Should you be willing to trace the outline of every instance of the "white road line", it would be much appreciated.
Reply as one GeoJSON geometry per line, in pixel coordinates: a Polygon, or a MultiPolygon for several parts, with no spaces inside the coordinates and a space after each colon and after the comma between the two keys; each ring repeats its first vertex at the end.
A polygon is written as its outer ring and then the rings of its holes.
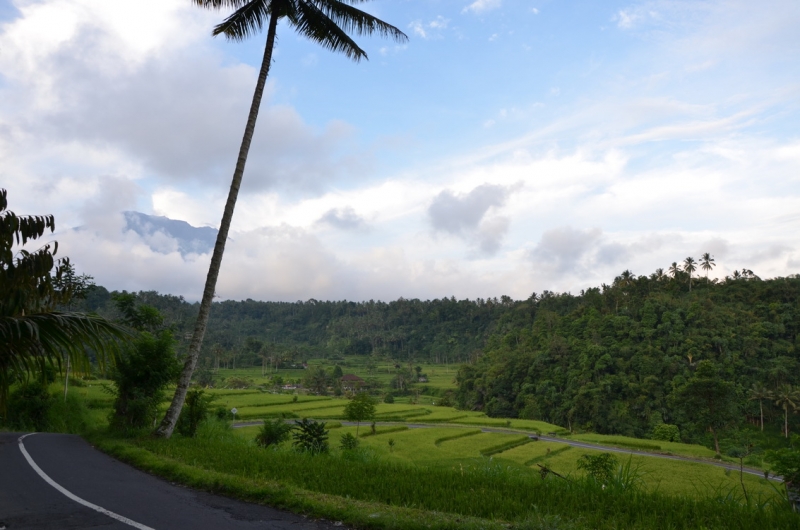
{"type": "Polygon", "coordinates": [[[87,501],[75,495],[51,479],[35,462],[24,447],[23,439],[36,433],[32,433],[21,436],[18,440],[18,444],[21,452],[29,464],[36,473],[49,484],[68,498],[86,507],[140,530],[154,530],[154,529],[108,510],[87,501]]]}

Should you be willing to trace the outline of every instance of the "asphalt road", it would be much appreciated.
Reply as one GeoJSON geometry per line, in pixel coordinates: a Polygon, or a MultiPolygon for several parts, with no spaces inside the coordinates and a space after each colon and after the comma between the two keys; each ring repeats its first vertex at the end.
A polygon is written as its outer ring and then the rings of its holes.
{"type": "Polygon", "coordinates": [[[307,519],[302,516],[260,505],[245,503],[175,485],[135,469],[96,450],[78,436],[54,434],[34,434],[26,437],[19,444],[20,433],[0,433],[0,530],[33,529],[94,529],[123,530],[140,529],[246,530],[261,529],[326,530],[342,526],[331,522],[307,519]],[[35,470],[34,465],[51,480],[51,484],[35,470]],[[23,448],[32,462],[27,461],[23,448]]]}

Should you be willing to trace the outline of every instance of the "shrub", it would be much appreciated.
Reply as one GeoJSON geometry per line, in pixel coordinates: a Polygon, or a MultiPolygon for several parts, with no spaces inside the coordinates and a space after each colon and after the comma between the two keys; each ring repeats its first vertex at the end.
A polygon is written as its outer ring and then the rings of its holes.
{"type": "Polygon", "coordinates": [[[53,397],[49,392],[47,386],[40,381],[36,381],[23,384],[10,394],[7,407],[8,411],[7,420],[8,425],[13,429],[39,431],[47,431],[49,426],[48,415],[54,401],[53,397]]]}
{"type": "Polygon", "coordinates": [[[259,432],[256,436],[255,440],[257,444],[262,447],[268,447],[272,445],[278,445],[288,440],[291,430],[295,427],[285,422],[282,418],[278,418],[271,421],[266,419],[259,432]]]}
{"type": "Polygon", "coordinates": [[[318,422],[305,418],[295,422],[295,431],[292,435],[294,439],[293,445],[297,450],[314,454],[327,453],[329,449],[328,440],[328,434],[325,428],[325,422],[318,422]]]}
{"type": "Polygon", "coordinates": [[[652,439],[657,440],[671,442],[680,442],[680,430],[676,425],[666,424],[660,424],[653,427],[652,439]]]}
{"type": "Polygon", "coordinates": [[[181,366],[174,353],[172,335],[165,330],[156,336],[146,332],[142,333],[118,356],[111,377],[116,386],[114,408],[110,423],[112,427],[121,430],[146,428],[153,424],[160,404],[163,400],[165,388],[175,381],[180,372],[181,366]]]}
{"type": "Polygon", "coordinates": [[[617,458],[613,455],[609,453],[602,453],[598,455],[583,454],[578,460],[577,465],[578,469],[586,471],[587,475],[597,482],[603,484],[608,483],[614,475],[615,470],[617,466],[617,458]]]}
{"type": "Polygon", "coordinates": [[[246,389],[250,388],[254,384],[251,379],[236,377],[230,377],[224,380],[225,387],[231,389],[246,389]]]}
{"type": "Polygon", "coordinates": [[[208,418],[211,404],[215,397],[204,395],[204,390],[197,388],[193,388],[188,391],[176,428],[181,435],[189,437],[194,437],[196,433],[198,425],[208,418]]]}
{"type": "Polygon", "coordinates": [[[393,396],[391,393],[387,393],[384,398],[383,402],[389,404],[391,404],[395,401],[393,396]]]}
{"type": "Polygon", "coordinates": [[[346,433],[340,437],[340,449],[347,451],[354,450],[358,448],[360,441],[351,433],[346,433]]]}

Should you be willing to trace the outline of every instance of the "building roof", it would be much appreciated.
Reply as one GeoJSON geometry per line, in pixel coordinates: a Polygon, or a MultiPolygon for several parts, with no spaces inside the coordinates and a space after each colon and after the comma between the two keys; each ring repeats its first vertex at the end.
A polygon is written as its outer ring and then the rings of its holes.
{"type": "Polygon", "coordinates": [[[346,382],[363,382],[365,381],[361,378],[353,374],[344,374],[340,379],[341,381],[346,382]]]}

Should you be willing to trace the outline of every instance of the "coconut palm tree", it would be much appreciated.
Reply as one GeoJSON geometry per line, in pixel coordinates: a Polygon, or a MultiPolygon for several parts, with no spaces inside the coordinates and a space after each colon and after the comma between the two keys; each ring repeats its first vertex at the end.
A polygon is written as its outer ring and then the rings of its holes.
{"type": "Polygon", "coordinates": [[[691,257],[687,257],[684,261],[684,265],[683,270],[689,274],[689,292],[691,292],[692,284],[692,274],[696,269],[696,264],[695,260],[691,257]]]}
{"type": "Polygon", "coordinates": [[[677,263],[678,262],[673,262],[669,268],[668,271],[669,275],[674,279],[677,279],[680,274],[682,271],[680,267],[677,263]]]}
{"type": "Polygon", "coordinates": [[[790,408],[796,411],[800,402],[800,392],[788,384],[783,384],[773,393],[773,398],[776,405],[781,407],[784,411],[784,433],[786,438],[788,438],[788,413],[790,408]]]}
{"type": "Polygon", "coordinates": [[[171,404],[156,432],[158,436],[169,438],[177,422],[199,357],[230,226],[243,175],[272,58],[278,22],[282,19],[302,35],[334,52],[339,52],[357,62],[368,55],[347,34],[371,35],[375,34],[401,41],[407,40],[407,36],[397,28],[352,6],[367,0],[193,0],[197,6],[212,9],[232,8],[234,12],[212,30],[214,36],[223,35],[230,40],[241,41],[260,32],[267,25],[267,37],[264,53],[228,196],[213,252],[189,352],[171,404]]]}
{"type": "Polygon", "coordinates": [[[703,270],[706,271],[706,277],[708,281],[708,275],[712,268],[716,266],[714,258],[709,254],[711,253],[706,252],[701,256],[700,265],[703,270]]]}
{"type": "Polygon", "coordinates": [[[771,391],[766,388],[762,383],[756,381],[748,391],[748,399],[751,400],[758,401],[760,408],[760,422],[761,430],[763,433],[764,425],[763,401],[773,399],[773,395],[771,391]]]}

